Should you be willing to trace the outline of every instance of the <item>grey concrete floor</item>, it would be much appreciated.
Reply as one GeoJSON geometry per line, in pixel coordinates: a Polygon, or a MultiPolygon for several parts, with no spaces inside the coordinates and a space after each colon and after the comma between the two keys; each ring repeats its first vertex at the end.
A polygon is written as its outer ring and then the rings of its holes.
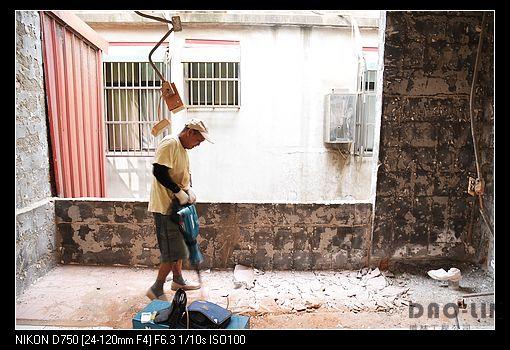
{"type": "MultiPolygon", "coordinates": [[[[369,269],[358,271],[255,271],[253,284],[239,287],[233,281],[233,269],[202,271],[203,286],[201,290],[188,292],[188,303],[203,298],[227,308],[233,312],[251,316],[250,325],[252,329],[468,329],[495,329],[495,318],[481,314],[483,310],[487,315],[494,300],[493,296],[465,299],[468,308],[461,310],[455,320],[453,304],[464,295],[470,293],[493,292],[494,279],[475,265],[464,264],[459,267],[463,274],[459,290],[452,289],[446,283],[433,280],[425,273],[431,267],[395,266],[388,271],[369,269]],[[427,309],[435,302],[440,312],[437,318],[427,316],[427,309]],[[419,306],[409,310],[412,304],[420,304],[424,312],[418,317],[419,306]]],[[[157,269],[129,267],[104,267],[67,265],[56,267],[29,287],[16,301],[16,329],[98,328],[130,329],[132,317],[150,302],[144,293],[156,277],[157,269]]],[[[184,278],[197,280],[195,271],[184,271],[184,278]]],[[[172,298],[173,293],[168,282],[164,287],[168,298],[172,298]]]]}

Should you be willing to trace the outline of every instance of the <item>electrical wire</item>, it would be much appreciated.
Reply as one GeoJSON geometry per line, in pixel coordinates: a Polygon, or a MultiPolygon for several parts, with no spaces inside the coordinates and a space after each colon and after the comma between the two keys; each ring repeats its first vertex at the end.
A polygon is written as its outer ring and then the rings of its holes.
{"type": "Polygon", "coordinates": [[[473,78],[471,86],[469,107],[471,126],[471,135],[472,135],[476,166],[478,179],[481,179],[481,171],[479,162],[477,142],[475,135],[474,124],[473,108],[474,92],[480,63],[479,58],[481,51],[484,37],[485,25],[485,12],[482,19],[482,26],[479,40],[474,70],[473,78]]]}
{"type": "MultiPolygon", "coordinates": [[[[482,18],[481,31],[477,51],[473,76],[470,93],[469,110],[470,114],[471,132],[475,157],[475,161],[477,173],[477,181],[482,181],[482,177],[480,164],[478,152],[478,147],[476,138],[475,133],[474,121],[473,108],[473,103],[476,83],[480,62],[480,56],[483,44],[484,37],[485,31],[486,15],[484,11],[482,18]]],[[[485,223],[489,229],[492,235],[494,235],[493,227],[490,223],[483,204],[483,193],[478,193],[479,201],[480,208],[479,209],[481,215],[485,223]]]]}

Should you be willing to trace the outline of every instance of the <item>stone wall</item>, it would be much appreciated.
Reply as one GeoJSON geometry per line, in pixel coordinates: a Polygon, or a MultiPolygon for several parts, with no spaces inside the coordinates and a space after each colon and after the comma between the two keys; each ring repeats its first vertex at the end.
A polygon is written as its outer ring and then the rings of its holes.
{"type": "Polygon", "coordinates": [[[57,243],[55,235],[55,218],[54,203],[51,201],[47,201],[42,204],[16,213],[16,233],[16,295],[20,295],[23,291],[37,279],[56,266],[58,260],[57,249],[57,243]]]}
{"type": "MultiPolygon", "coordinates": [[[[371,203],[336,204],[332,205],[312,204],[198,203],[197,208],[200,220],[200,234],[198,239],[204,258],[203,268],[224,268],[242,264],[264,270],[294,270],[359,268],[366,265],[371,222],[371,203]]],[[[115,201],[65,200],[56,200],[56,220],[61,248],[61,262],[65,264],[152,266],[159,264],[159,256],[152,214],[147,212],[147,201],[115,201]]]]}
{"type": "MultiPolygon", "coordinates": [[[[381,164],[378,171],[373,240],[373,256],[399,259],[422,258],[448,258],[462,260],[475,260],[479,251],[479,237],[472,234],[471,220],[475,198],[467,194],[468,176],[477,178],[469,115],[469,96],[481,26],[482,12],[454,12],[387,12],[384,60],[383,93],[379,159],[381,164]]],[[[478,103],[483,100],[484,108],[476,116],[478,139],[483,151],[484,175],[488,184],[488,192],[492,193],[492,161],[493,147],[492,84],[494,77],[492,66],[492,24],[488,24],[488,40],[483,51],[483,72],[480,76],[482,93],[477,95],[478,103]]],[[[490,208],[492,200],[490,194],[486,200],[490,208]]],[[[494,23],[491,14],[489,22],[494,23]]]]}
{"type": "Polygon", "coordinates": [[[56,264],[56,250],[54,212],[54,206],[50,200],[51,194],[51,186],[45,102],[41,44],[40,20],[37,11],[16,11],[15,19],[16,29],[16,51],[15,128],[16,202],[16,288],[17,294],[21,293],[24,288],[56,264]]]}

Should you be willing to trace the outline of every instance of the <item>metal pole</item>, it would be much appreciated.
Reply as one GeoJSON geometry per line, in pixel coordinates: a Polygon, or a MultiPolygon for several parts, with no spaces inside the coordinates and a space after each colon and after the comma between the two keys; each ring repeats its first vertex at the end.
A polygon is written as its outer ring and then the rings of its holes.
{"type": "Polygon", "coordinates": [[[478,293],[468,294],[461,297],[463,298],[469,298],[474,297],[489,296],[494,295],[494,292],[488,292],[484,293],[478,293]]]}

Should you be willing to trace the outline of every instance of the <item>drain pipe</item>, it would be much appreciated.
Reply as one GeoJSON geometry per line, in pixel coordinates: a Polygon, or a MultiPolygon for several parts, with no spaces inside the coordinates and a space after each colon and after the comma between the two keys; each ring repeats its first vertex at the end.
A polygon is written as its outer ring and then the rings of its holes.
{"type": "Polygon", "coordinates": [[[475,192],[479,199],[479,203],[480,207],[479,210],[482,217],[485,223],[491,232],[492,236],[494,236],[494,232],[492,226],[489,221],[488,216],[485,211],[483,204],[484,182],[482,177],[479,158],[478,153],[478,148],[477,141],[475,135],[473,108],[474,92],[479,68],[481,51],[484,38],[485,31],[486,15],[484,11],[482,19],[480,38],[479,39],[475,64],[473,78],[471,86],[470,97],[470,106],[469,110],[470,114],[471,132],[473,143],[475,158],[476,167],[477,173],[477,177],[475,185],[475,192]]]}

